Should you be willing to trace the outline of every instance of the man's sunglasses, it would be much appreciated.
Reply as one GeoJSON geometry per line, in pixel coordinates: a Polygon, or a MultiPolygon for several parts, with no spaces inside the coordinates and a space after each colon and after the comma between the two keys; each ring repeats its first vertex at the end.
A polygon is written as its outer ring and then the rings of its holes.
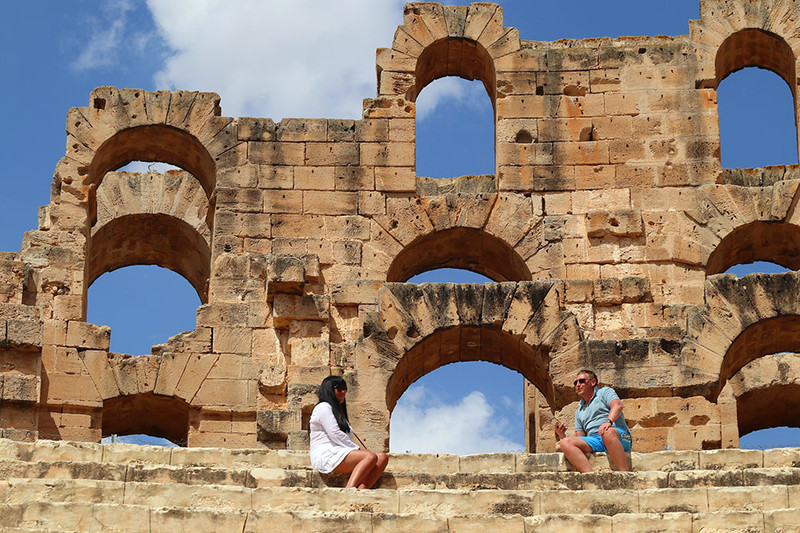
{"type": "Polygon", "coordinates": [[[573,383],[574,386],[577,386],[579,383],[582,384],[586,383],[589,379],[587,378],[578,378],[580,379],[576,379],[573,383]]]}

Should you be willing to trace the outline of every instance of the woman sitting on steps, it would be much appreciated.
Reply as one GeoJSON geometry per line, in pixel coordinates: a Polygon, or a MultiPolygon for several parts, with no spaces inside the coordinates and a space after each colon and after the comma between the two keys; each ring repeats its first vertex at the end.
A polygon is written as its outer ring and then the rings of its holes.
{"type": "Polygon", "coordinates": [[[388,463],[388,455],[383,452],[375,453],[365,449],[361,450],[353,441],[347,414],[346,400],[347,384],[341,376],[330,376],[324,379],[318,390],[319,403],[314,407],[310,420],[310,457],[313,468],[324,474],[332,472],[341,473],[350,473],[346,488],[368,489],[373,487],[381,476],[388,463]]]}

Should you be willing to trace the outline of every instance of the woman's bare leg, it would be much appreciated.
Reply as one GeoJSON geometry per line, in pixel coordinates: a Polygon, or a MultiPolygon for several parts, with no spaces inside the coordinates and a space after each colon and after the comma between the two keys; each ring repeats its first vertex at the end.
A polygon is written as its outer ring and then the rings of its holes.
{"type": "Polygon", "coordinates": [[[370,472],[363,482],[364,488],[372,488],[382,475],[388,463],[388,455],[382,451],[375,454],[377,457],[377,461],[375,467],[370,472]]]}
{"type": "Polygon", "coordinates": [[[377,464],[378,458],[376,454],[372,452],[364,450],[352,450],[345,458],[334,470],[334,472],[341,473],[351,473],[346,488],[351,488],[355,487],[362,488],[365,484],[364,482],[377,464]]]}

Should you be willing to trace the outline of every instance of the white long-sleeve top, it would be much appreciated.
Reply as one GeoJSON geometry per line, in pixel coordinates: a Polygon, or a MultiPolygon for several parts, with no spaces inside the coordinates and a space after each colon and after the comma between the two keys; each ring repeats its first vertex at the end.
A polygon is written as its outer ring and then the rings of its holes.
{"type": "Polygon", "coordinates": [[[352,432],[346,433],[339,428],[333,413],[332,406],[326,402],[321,402],[314,407],[310,420],[310,456],[312,467],[322,473],[331,473],[351,451],[359,449],[352,439],[352,432]]]}

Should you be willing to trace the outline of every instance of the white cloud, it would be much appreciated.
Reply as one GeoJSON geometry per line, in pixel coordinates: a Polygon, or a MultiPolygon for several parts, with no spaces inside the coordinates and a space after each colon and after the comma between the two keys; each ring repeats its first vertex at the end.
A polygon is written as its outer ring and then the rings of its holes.
{"type": "Polygon", "coordinates": [[[508,396],[503,396],[500,400],[503,407],[510,412],[516,415],[523,416],[524,404],[521,398],[515,399],[508,396]]]}
{"type": "Polygon", "coordinates": [[[228,116],[295,117],[361,118],[362,99],[376,96],[375,50],[380,47],[390,47],[396,27],[402,23],[403,0],[270,0],[244,0],[233,2],[218,0],[147,0],[148,5],[161,35],[173,52],[156,76],[157,87],[218,92],[222,99],[223,113],[228,116]]]}
{"type": "Polygon", "coordinates": [[[134,8],[129,0],[114,0],[104,3],[100,18],[93,17],[86,20],[89,30],[90,38],[77,57],[72,63],[72,67],[78,71],[82,71],[105,67],[112,65],[117,61],[120,48],[123,42],[123,37],[125,33],[128,13],[134,8]]]}
{"type": "Polygon", "coordinates": [[[396,406],[392,414],[390,429],[390,450],[395,453],[409,452],[418,453],[452,453],[462,455],[503,451],[520,452],[524,450],[524,444],[513,441],[505,435],[510,424],[506,418],[495,416],[495,411],[488,403],[485,396],[480,391],[473,391],[455,404],[445,404],[423,386],[412,386],[406,392],[396,406]]]}
{"type": "Polygon", "coordinates": [[[478,110],[481,106],[491,106],[491,102],[482,83],[478,81],[470,81],[455,77],[446,77],[433,81],[421,91],[416,103],[416,116],[418,120],[424,120],[430,117],[441,104],[448,102],[464,106],[468,109],[478,110]]]}

